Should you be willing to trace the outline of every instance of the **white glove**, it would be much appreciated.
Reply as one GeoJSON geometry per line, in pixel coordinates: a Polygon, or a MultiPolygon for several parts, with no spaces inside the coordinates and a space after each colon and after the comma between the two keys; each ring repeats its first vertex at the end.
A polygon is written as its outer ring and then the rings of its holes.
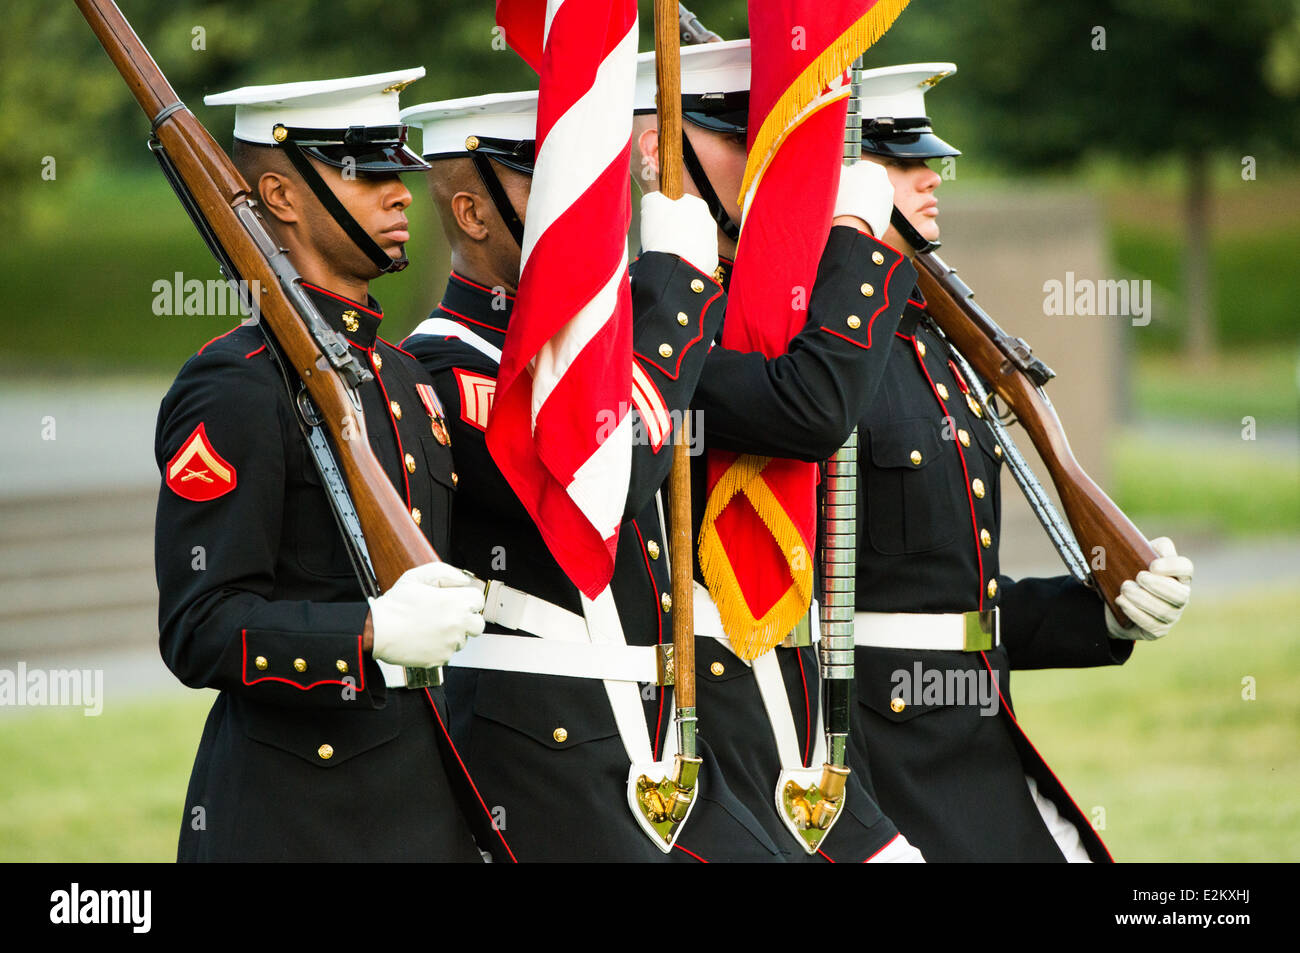
{"type": "Polygon", "coordinates": [[[1189,600],[1193,566],[1189,558],[1178,555],[1171,540],[1165,536],[1150,541],[1159,556],[1150,563],[1149,570],[1138,572],[1136,580],[1124,580],[1116,602],[1133,624],[1126,628],[1121,626],[1107,605],[1105,612],[1106,624],[1111,637],[1132,640],[1153,640],[1163,637],[1178,620],[1189,600]]]}
{"type": "Polygon", "coordinates": [[[463,645],[469,635],[480,635],[484,629],[484,592],[480,585],[462,570],[441,562],[433,562],[407,570],[390,589],[378,597],[369,599],[373,634],[372,655],[377,659],[413,668],[430,668],[442,665],[463,645]]]}
{"type": "Polygon", "coordinates": [[[718,265],[717,240],[717,225],[703,200],[694,195],[683,195],[680,199],[670,200],[659,191],[643,194],[641,205],[641,247],[644,252],[662,252],[678,256],[705,274],[712,275],[718,265]]]}
{"type": "Polygon", "coordinates": [[[839,187],[834,212],[835,217],[846,215],[858,217],[865,221],[876,238],[882,238],[890,224],[894,203],[894,189],[885,167],[872,161],[865,160],[841,168],[839,187]]]}

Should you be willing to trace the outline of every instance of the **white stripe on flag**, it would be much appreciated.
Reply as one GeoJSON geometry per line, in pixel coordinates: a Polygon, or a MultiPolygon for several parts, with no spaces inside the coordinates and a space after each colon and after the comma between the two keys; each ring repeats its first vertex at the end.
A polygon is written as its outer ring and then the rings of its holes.
{"type": "Polygon", "coordinates": [[[630,414],[625,414],[614,430],[575,473],[573,480],[566,489],[569,496],[595,529],[607,540],[614,535],[622,519],[630,479],[632,438],[630,414]],[[610,492],[612,488],[620,489],[621,493],[610,492]]]}
{"type": "Polygon", "coordinates": [[[551,26],[555,17],[564,3],[564,0],[548,0],[546,10],[542,43],[543,52],[549,37],[551,26]]]}
{"type": "Polygon", "coordinates": [[[521,258],[521,274],[540,236],[579,199],[612,162],[620,160],[631,135],[637,32],[635,24],[600,65],[592,87],[559,118],[551,129],[537,157],[527,211],[521,258]]]}
{"type": "Polygon", "coordinates": [[[628,264],[625,246],[619,266],[596,295],[543,345],[530,363],[530,369],[533,375],[530,430],[534,433],[540,410],[573,362],[595,335],[611,321],[616,309],[620,290],[626,280],[628,264]]]}

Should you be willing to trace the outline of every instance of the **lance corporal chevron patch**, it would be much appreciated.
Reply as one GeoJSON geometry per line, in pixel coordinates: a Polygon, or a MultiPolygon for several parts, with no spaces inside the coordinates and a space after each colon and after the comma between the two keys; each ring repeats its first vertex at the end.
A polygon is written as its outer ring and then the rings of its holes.
{"type": "Polygon", "coordinates": [[[200,422],[166,466],[165,479],[166,485],[182,498],[198,502],[213,500],[235,489],[237,478],[236,469],[220,456],[207,438],[204,424],[200,422]]]}

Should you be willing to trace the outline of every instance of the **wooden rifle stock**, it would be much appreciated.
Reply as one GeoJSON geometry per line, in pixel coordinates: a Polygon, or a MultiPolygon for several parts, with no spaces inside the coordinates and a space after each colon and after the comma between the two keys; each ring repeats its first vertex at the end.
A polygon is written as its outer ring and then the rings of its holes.
{"type": "Polygon", "coordinates": [[[958,349],[1024,427],[1058,492],[1066,517],[1092,569],[1093,580],[1119,622],[1129,622],[1114,600],[1124,579],[1134,579],[1158,556],[1151,544],[1076,461],[1053,406],[1040,387],[1053,374],[1032,356],[1023,339],[1009,337],[974,301],[971,289],[934,252],[921,252],[915,255],[919,285],[927,303],[927,309],[950,342],[958,349]],[[1099,549],[1103,559],[1094,558],[1099,549]]]}
{"type": "Polygon", "coordinates": [[[415,523],[370,448],[363,415],[354,405],[347,385],[330,363],[282,287],[266,253],[238,217],[255,207],[250,189],[229,158],[192,113],[185,108],[113,0],[76,0],[79,8],[150,121],[155,123],[155,134],[194,199],[197,210],[238,274],[226,276],[260,290],[258,312],[320,413],[356,510],[379,588],[385,591],[409,568],[439,559],[415,523]]]}

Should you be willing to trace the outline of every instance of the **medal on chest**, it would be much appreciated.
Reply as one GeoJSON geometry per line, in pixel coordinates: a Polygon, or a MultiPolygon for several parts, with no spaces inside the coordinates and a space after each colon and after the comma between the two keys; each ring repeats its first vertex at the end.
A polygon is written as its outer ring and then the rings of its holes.
{"type": "Polygon", "coordinates": [[[450,438],[445,419],[445,411],[437,395],[432,386],[425,384],[416,384],[416,390],[430,417],[432,433],[441,445],[450,446],[450,438]]]}

